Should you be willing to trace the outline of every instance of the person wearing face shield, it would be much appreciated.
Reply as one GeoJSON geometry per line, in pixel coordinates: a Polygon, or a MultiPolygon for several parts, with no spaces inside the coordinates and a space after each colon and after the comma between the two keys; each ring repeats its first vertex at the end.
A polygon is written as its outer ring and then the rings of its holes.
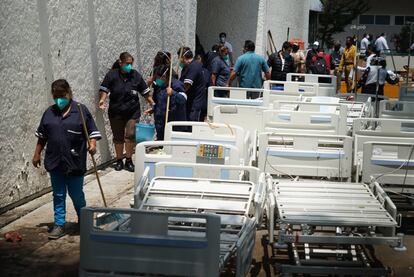
{"type": "Polygon", "coordinates": [[[282,46],[282,50],[276,53],[271,54],[268,59],[267,63],[271,70],[271,80],[286,81],[287,73],[294,73],[294,61],[291,55],[292,45],[287,41],[285,41],[282,46]]]}
{"type": "MultiPolygon", "coordinates": [[[[214,58],[211,64],[211,84],[212,86],[216,86],[225,87],[229,79],[230,75],[230,68],[227,62],[229,58],[228,54],[228,50],[226,46],[224,45],[220,45],[219,48],[219,55],[214,58]]],[[[226,97],[228,93],[228,92],[224,90],[222,91],[215,91],[215,96],[218,97],[226,97]]]]}
{"type": "Polygon", "coordinates": [[[113,141],[115,146],[116,158],[115,170],[119,171],[125,169],[133,173],[134,169],[134,165],[132,161],[132,156],[135,144],[135,127],[136,121],[141,117],[139,94],[144,97],[147,102],[152,106],[155,104],[150,94],[150,90],[139,72],[133,68],[133,56],[127,52],[121,53],[118,61],[106,75],[100,86],[100,94],[99,107],[103,112],[106,107],[106,100],[109,94],[109,102],[108,115],[113,135],[113,141]],[[124,165],[123,158],[124,147],[126,154],[126,160],[124,165]]]}
{"type": "Polygon", "coordinates": [[[160,65],[154,68],[154,86],[158,87],[159,89],[155,99],[156,104],[153,109],[154,111],[154,116],[157,140],[163,140],[164,138],[167,99],[170,97],[170,102],[168,118],[168,122],[173,121],[187,121],[186,112],[186,104],[187,96],[185,93],[184,84],[173,75],[172,74],[171,87],[168,87],[169,81],[169,73],[170,67],[166,65],[160,65]]]}
{"type": "Polygon", "coordinates": [[[227,37],[226,33],[223,32],[219,34],[219,44],[222,44],[227,47],[228,51],[228,55],[229,59],[225,61],[231,67],[233,67],[234,64],[233,55],[232,56],[233,52],[232,45],[227,41],[227,37]]]}
{"type": "Polygon", "coordinates": [[[194,59],[194,55],[189,47],[183,47],[182,50],[178,49],[177,53],[179,56],[181,71],[180,81],[184,83],[184,87],[187,98],[187,120],[192,121],[204,121],[204,119],[207,114],[207,86],[206,73],[201,64],[194,59]]]}
{"type": "Polygon", "coordinates": [[[32,161],[32,163],[35,167],[39,167],[41,163],[41,153],[47,145],[47,148],[44,160],[44,165],[50,176],[53,192],[54,226],[52,230],[49,234],[49,239],[57,239],[65,235],[65,221],[66,209],[65,202],[67,190],[72,201],[80,223],[80,209],[86,205],[85,196],[83,190],[84,175],[86,171],[86,167],[87,151],[94,155],[96,151],[96,141],[101,139],[101,134],[97,128],[92,116],[87,107],[73,100],[72,91],[67,81],[62,78],[53,82],[51,86],[51,91],[55,104],[50,106],[44,113],[35,134],[38,139],[32,161]],[[81,109],[84,116],[87,131],[90,139],[89,148],[85,137],[82,120],[79,109],[81,109]]]}
{"type": "Polygon", "coordinates": [[[343,71],[345,79],[347,93],[349,93],[352,91],[353,83],[351,74],[353,69],[354,69],[354,65],[356,53],[356,47],[357,46],[353,45],[353,41],[351,37],[347,37],[346,42],[346,46],[343,53],[338,69],[341,75],[343,71]]]}

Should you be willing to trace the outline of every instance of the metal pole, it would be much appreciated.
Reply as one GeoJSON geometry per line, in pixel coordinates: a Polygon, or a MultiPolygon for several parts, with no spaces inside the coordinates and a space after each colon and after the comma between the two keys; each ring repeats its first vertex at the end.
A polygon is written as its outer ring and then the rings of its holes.
{"type": "Polygon", "coordinates": [[[408,88],[409,78],[410,68],[410,64],[411,48],[410,48],[412,44],[412,26],[413,22],[410,22],[409,26],[410,30],[409,37],[410,35],[409,39],[408,54],[408,62],[407,69],[406,86],[405,90],[406,96],[408,93],[408,88]]]}

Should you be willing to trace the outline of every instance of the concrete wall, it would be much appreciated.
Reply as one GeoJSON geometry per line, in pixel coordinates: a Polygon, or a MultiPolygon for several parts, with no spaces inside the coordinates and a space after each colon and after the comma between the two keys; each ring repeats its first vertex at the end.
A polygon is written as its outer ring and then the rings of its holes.
{"type": "Polygon", "coordinates": [[[242,54],[242,50],[245,40],[250,40],[255,41],[256,37],[259,4],[259,0],[198,0],[197,17],[197,26],[196,31],[206,52],[211,49],[211,46],[219,41],[219,33],[224,32],[227,34],[227,40],[233,45],[233,55],[235,59],[242,54]]]}
{"type": "Polygon", "coordinates": [[[289,39],[296,38],[302,39],[307,46],[309,19],[309,14],[310,4],[309,0],[260,0],[260,6],[259,25],[260,31],[258,35],[262,34],[262,38],[257,38],[258,49],[257,52],[266,53],[266,47],[268,47],[266,34],[268,30],[271,30],[274,42],[278,50],[280,50],[282,44],[287,38],[287,30],[289,27],[289,39]]]}
{"type": "Polygon", "coordinates": [[[136,59],[135,67],[144,74],[150,69],[153,57],[158,50],[163,49],[174,51],[183,43],[194,48],[194,41],[197,0],[141,0],[137,1],[89,0],[74,0],[70,1],[58,0],[5,0],[0,2],[0,35],[2,39],[0,51],[0,109],[1,113],[0,128],[0,208],[15,202],[40,191],[49,186],[49,179],[44,169],[34,169],[31,160],[36,140],[34,134],[43,112],[52,102],[50,95],[50,83],[57,78],[66,78],[72,87],[75,99],[87,105],[93,114],[104,137],[98,144],[97,158],[100,163],[113,158],[111,135],[106,113],[101,113],[97,109],[99,83],[118,56],[120,52],[129,51],[136,59]]]}

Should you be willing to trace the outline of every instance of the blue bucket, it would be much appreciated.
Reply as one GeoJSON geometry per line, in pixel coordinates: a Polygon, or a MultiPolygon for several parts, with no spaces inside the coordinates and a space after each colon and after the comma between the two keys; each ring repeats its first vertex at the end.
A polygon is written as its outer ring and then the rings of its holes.
{"type": "Polygon", "coordinates": [[[152,124],[140,123],[136,123],[135,128],[135,132],[136,142],[138,143],[146,141],[150,141],[154,140],[155,128],[156,127],[152,124]]]}

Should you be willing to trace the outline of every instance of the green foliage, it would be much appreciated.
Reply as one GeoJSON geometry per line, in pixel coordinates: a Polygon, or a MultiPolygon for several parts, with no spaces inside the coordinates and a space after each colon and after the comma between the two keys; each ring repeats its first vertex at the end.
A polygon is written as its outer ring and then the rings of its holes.
{"type": "Polygon", "coordinates": [[[323,46],[325,43],[330,47],[333,43],[333,34],[343,32],[345,27],[350,24],[351,24],[353,20],[370,9],[369,2],[368,0],[321,0],[322,7],[322,11],[319,15],[319,22],[320,28],[318,29],[319,35],[319,39],[321,39],[323,46]]]}

